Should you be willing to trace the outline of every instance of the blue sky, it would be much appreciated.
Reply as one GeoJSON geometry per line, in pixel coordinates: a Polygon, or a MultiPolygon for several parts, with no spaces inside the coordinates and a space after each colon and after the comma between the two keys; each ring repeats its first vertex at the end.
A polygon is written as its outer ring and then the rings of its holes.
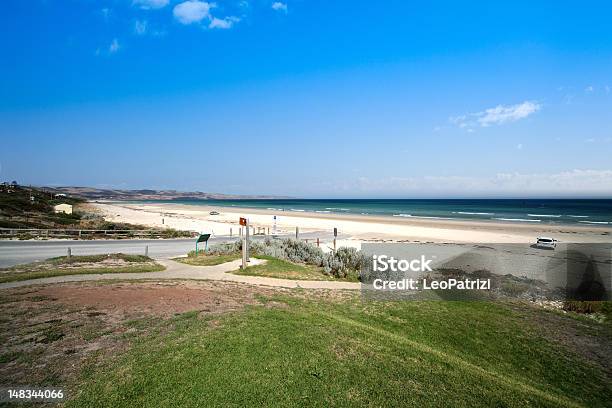
{"type": "Polygon", "coordinates": [[[507,2],[419,2],[273,1],[89,0],[3,1],[0,72],[0,179],[38,185],[80,185],[123,188],[165,188],[251,194],[277,194],[307,197],[612,196],[612,3],[604,2],[517,1],[507,2]]]}

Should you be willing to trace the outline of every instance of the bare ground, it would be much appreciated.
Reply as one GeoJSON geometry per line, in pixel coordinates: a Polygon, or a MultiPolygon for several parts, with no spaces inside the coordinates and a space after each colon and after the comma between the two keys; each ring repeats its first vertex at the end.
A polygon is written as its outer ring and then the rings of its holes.
{"type": "Polygon", "coordinates": [[[0,292],[0,384],[64,385],[70,382],[88,359],[103,359],[111,353],[116,354],[129,347],[130,342],[155,327],[160,327],[154,323],[162,319],[166,320],[185,312],[196,311],[201,315],[215,315],[239,310],[248,305],[260,304],[258,297],[277,293],[284,290],[258,287],[227,282],[193,281],[167,281],[162,283],[152,282],[86,282],[11,289],[0,292]]]}

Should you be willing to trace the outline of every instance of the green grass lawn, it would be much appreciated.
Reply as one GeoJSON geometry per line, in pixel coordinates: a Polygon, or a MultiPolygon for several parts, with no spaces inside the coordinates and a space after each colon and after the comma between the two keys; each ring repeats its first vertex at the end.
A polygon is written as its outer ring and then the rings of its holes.
{"type": "Polygon", "coordinates": [[[215,255],[209,255],[203,252],[202,252],[196,256],[194,252],[191,252],[188,257],[178,258],[173,259],[178,262],[190,265],[197,266],[211,266],[233,261],[241,258],[241,254],[215,255]]]}
{"type": "Polygon", "coordinates": [[[173,326],[135,341],[131,350],[100,365],[93,364],[84,371],[79,390],[67,407],[191,407],[214,406],[401,406],[415,407],[442,406],[454,407],[531,406],[555,407],[566,406],[608,406],[612,385],[600,366],[592,364],[564,343],[551,338],[553,332],[536,317],[545,314],[555,327],[559,324],[582,325],[583,330],[600,332],[610,342],[610,333],[594,322],[586,323],[562,316],[522,306],[501,305],[488,302],[417,301],[385,302],[362,301],[357,298],[341,301],[309,300],[287,296],[270,298],[275,302],[223,316],[199,316],[197,312],[183,314],[164,324],[173,326]]]}
{"type": "Polygon", "coordinates": [[[132,255],[117,253],[119,254],[90,255],[72,256],[69,258],[65,256],[48,259],[44,261],[21,265],[19,265],[9,268],[0,269],[0,283],[19,281],[58,276],[89,274],[116,273],[133,273],[163,271],[165,267],[155,262],[151,258],[141,255],[132,255]]]}
{"type": "MultiPolygon", "coordinates": [[[[264,264],[249,266],[243,270],[241,269],[230,272],[239,275],[259,276],[286,279],[301,280],[341,280],[325,274],[322,267],[304,264],[298,264],[268,256],[258,255],[257,258],[268,261],[264,264]]],[[[357,281],[356,275],[351,281],[357,281]]]]}

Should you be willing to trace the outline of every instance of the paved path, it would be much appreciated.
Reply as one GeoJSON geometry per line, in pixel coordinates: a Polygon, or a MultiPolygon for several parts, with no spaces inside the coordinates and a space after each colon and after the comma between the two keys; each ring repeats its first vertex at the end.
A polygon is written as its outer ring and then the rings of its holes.
{"type": "MultiPolygon", "coordinates": [[[[327,289],[360,289],[360,283],[330,281],[294,280],[252,276],[235,275],[227,272],[238,270],[242,260],[235,261],[213,266],[192,266],[169,260],[157,260],[161,264],[166,266],[166,270],[158,272],[138,273],[121,273],[78,275],[61,276],[6,283],[0,284],[0,289],[6,289],[31,285],[87,281],[110,280],[155,279],[186,279],[227,281],[286,288],[327,289]]],[[[266,261],[253,258],[249,265],[265,263],[266,261]]]]}

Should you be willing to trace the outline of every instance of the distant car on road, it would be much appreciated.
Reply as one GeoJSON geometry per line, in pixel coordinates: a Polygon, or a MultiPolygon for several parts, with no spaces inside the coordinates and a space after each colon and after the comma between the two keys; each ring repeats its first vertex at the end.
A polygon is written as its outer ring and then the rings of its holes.
{"type": "Polygon", "coordinates": [[[215,211],[212,211],[208,214],[213,215],[219,215],[219,212],[215,211]]]}
{"type": "Polygon", "coordinates": [[[558,241],[554,239],[549,237],[538,237],[537,240],[536,245],[538,248],[553,249],[553,251],[556,247],[556,243],[558,241]]]}

